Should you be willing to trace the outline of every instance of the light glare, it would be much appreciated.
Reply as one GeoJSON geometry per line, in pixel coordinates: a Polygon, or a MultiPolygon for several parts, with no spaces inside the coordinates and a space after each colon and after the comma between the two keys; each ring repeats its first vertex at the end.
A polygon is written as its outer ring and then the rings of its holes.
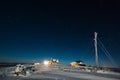
{"type": "Polygon", "coordinates": [[[44,65],[48,65],[49,63],[49,62],[45,60],[44,63],[44,65]]]}

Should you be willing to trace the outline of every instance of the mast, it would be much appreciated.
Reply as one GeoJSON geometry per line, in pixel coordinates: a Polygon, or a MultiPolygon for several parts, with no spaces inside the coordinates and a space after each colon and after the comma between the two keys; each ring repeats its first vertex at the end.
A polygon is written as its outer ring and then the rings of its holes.
{"type": "Polygon", "coordinates": [[[94,40],[95,52],[95,57],[96,67],[100,66],[99,65],[98,60],[98,56],[97,43],[97,34],[99,33],[95,32],[94,33],[94,38],[95,36],[94,40]]]}

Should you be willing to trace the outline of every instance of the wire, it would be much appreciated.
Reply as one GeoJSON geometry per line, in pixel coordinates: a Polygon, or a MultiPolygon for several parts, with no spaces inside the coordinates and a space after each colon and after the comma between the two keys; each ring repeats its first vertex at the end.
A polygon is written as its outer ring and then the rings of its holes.
{"type": "Polygon", "coordinates": [[[111,62],[113,64],[115,65],[113,66],[118,66],[115,62],[114,60],[108,51],[103,44],[102,42],[98,37],[98,42],[99,40],[100,44],[98,44],[105,54],[111,62]]]}

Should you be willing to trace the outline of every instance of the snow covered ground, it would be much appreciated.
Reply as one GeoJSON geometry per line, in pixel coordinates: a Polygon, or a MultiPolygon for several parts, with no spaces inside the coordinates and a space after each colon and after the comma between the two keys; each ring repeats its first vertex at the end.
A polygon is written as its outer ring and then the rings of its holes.
{"type": "Polygon", "coordinates": [[[70,67],[65,68],[65,66],[60,66],[60,65],[58,66],[37,66],[38,70],[34,72],[29,73],[29,75],[25,76],[14,76],[12,73],[13,70],[14,72],[14,67],[4,68],[0,69],[0,80],[120,80],[120,75],[119,73],[107,72],[103,73],[105,72],[96,72],[82,71],[74,69],[68,68],[70,67]]]}

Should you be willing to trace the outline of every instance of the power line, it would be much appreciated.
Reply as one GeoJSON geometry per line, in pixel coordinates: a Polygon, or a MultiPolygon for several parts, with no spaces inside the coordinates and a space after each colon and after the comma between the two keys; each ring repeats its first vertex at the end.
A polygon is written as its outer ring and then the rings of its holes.
{"type": "Polygon", "coordinates": [[[105,47],[101,40],[98,38],[98,39],[100,43],[101,44],[98,44],[102,50],[111,62],[113,64],[116,66],[118,66],[115,62],[114,60],[107,49],[105,47]]]}

